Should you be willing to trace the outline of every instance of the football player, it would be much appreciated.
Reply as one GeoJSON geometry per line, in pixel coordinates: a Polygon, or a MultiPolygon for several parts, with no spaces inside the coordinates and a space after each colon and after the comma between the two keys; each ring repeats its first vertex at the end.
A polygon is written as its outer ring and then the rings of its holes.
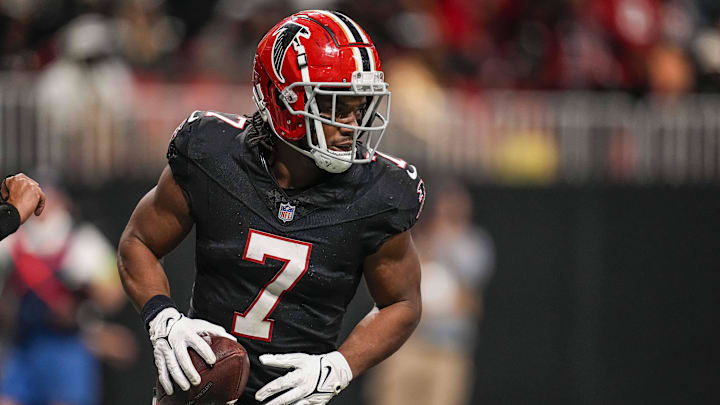
{"type": "Polygon", "coordinates": [[[201,381],[186,352],[191,346],[211,365],[216,359],[202,335],[217,335],[238,339],[247,350],[252,364],[248,384],[238,404],[325,404],[348,385],[350,381],[397,350],[413,331],[421,315],[419,262],[409,230],[421,214],[426,188],[415,167],[402,160],[376,151],[388,123],[390,94],[375,47],[365,31],[351,19],[338,12],[315,10],[296,13],[275,25],[259,43],[254,61],[253,96],[258,110],[250,117],[207,111],[194,111],[174,132],[167,155],[169,163],[155,187],[138,204],[122,236],[119,249],[119,269],[127,293],[139,309],[149,331],[161,385],[168,394],[201,381]],[[169,295],[168,281],[158,260],[180,243],[194,225],[196,229],[196,272],[190,309],[187,316],[179,312],[169,295]],[[345,311],[363,274],[376,305],[338,348],[336,342],[345,311]]]}
{"type": "Polygon", "coordinates": [[[24,174],[21,173],[16,175],[5,178],[0,185],[0,240],[15,232],[33,213],[37,216],[41,214],[44,208],[45,202],[45,196],[38,183],[24,174]]]}

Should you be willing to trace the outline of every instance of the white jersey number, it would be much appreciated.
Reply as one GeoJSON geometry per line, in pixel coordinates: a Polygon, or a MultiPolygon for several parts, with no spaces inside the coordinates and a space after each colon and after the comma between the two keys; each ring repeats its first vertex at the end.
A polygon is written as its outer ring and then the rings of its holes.
{"type": "Polygon", "coordinates": [[[261,290],[259,294],[242,315],[235,311],[232,333],[239,336],[266,341],[271,341],[274,320],[268,319],[277,306],[283,295],[294,287],[307,271],[312,244],[290,239],[250,229],[243,259],[264,265],[267,258],[284,261],[285,265],[280,270],[261,290]]]}

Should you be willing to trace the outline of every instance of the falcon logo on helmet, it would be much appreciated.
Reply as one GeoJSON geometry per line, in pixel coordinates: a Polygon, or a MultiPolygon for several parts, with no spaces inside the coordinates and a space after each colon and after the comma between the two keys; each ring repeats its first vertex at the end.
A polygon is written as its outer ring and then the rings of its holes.
{"type": "Polygon", "coordinates": [[[293,22],[287,22],[272,34],[275,38],[272,50],[272,61],[274,73],[278,78],[281,83],[285,83],[285,79],[282,73],[282,68],[285,57],[288,50],[293,41],[299,41],[298,36],[305,38],[310,38],[310,32],[307,27],[293,22]]]}

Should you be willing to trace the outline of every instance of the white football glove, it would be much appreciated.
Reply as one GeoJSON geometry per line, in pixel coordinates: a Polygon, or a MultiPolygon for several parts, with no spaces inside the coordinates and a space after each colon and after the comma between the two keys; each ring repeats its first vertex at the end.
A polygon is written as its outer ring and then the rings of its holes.
{"type": "Polygon", "coordinates": [[[352,378],[352,372],[346,360],[341,353],[336,351],[321,355],[311,355],[302,353],[280,354],[276,355],[268,354],[259,356],[260,362],[267,366],[283,368],[294,368],[294,370],[272,381],[256,392],[255,399],[262,402],[269,397],[282,391],[289,390],[266,404],[267,405],[324,405],[349,384],[352,378]]]}
{"type": "Polygon", "coordinates": [[[172,395],[174,391],[170,376],[182,390],[186,391],[190,388],[190,384],[197,385],[201,382],[201,377],[193,365],[188,352],[188,347],[192,348],[210,365],[215,363],[216,357],[209,344],[203,337],[214,336],[222,336],[236,341],[235,337],[229,334],[220,326],[201,319],[193,319],[186,317],[174,308],[170,307],[162,310],[149,322],[149,332],[154,351],[155,364],[158,370],[159,382],[168,395],[172,395]]]}

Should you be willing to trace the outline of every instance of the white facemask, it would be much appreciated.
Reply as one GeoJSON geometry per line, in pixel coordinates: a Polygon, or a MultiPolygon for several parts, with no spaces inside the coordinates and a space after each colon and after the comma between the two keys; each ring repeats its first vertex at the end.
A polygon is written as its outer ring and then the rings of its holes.
{"type": "Polygon", "coordinates": [[[307,148],[301,148],[292,143],[277,132],[272,117],[268,112],[261,88],[257,84],[253,89],[253,98],[263,118],[278,138],[300,153],[312,159],[320,169],[333,173],[341,173],[349,169],[352,164],[364,164],[373,161],[375,153],[389,123],[390,101],[390,93],[382,71],[365,72],[361,71],[354,72],[350,82],[311,82],[306,66],[303,71],[303,82],[296,82],[283,89],[280,99],[290,114],[305,116],[305,123],[307,148]],[[316,100],[317,96],[332,96],[334,106],[337,97],[348,96],[363,96],[368,98],[368,105],[362,121],[353,125],[338,122],[334,117],[321,116],[316,100]],[[352,151],[336,151],[329,149],[326,144],[322,127],[323,124],[352,130],[354,134],[352,151]],[[295,88],[301,88],[305,91],[306,102],[303,110],[295,110],[292,104],[298,100],[295,88]],[[357,153],[360,145],[358,133],[364,137],[363,146],[365,153],[357,153]],[[384,106],[384,114],[379,113],[384,106]]]}

